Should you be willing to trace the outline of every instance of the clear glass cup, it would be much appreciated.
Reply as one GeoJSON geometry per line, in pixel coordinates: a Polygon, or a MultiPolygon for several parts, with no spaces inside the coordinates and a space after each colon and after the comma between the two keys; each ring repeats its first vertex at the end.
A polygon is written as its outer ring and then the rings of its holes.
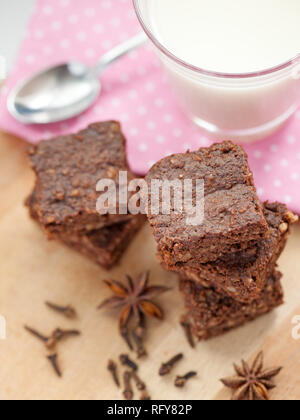
{"type": "Polygon", "coordinates": [[[152,42],[166,70],[169,81],[181,106],[188,116],[199,126],[205,130],[217,140],[230,139],[240,142],[251,142],[260,140],[275,132],[295,113],[300,103],[300,55],[274,68],[247,74],[230,74],[213,72],[193,66],[173,54],[157,39],[153,22],[150,15],[151,0],[132,0],[139,20],[144,30],[152,42]]]}

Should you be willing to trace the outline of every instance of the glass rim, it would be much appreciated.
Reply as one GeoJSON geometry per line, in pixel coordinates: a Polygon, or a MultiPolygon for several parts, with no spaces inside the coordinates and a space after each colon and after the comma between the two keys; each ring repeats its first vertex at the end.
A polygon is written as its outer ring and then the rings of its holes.
{"type": "Polygon", "coordinates": [[[288,68],[297,63],[300,59],[300,53],[295,56],[282,64],[258,71],[246,73],[228,73],[218,72],[207,70],[191,64],[181,59],[174,54],[165,47],[156,37],[151,29],[149,28],[144,19],[141,11],[139,5],[140,0],[133,0],[133,3],[137,17],[143,29],[149,38],[158,49],[165,55],[170,59],[189,70],[193,71],[199,74],[219,78],[235,79],[239,79],[254,78],[263,76],[272,75],[280,71],[288,68]]]}

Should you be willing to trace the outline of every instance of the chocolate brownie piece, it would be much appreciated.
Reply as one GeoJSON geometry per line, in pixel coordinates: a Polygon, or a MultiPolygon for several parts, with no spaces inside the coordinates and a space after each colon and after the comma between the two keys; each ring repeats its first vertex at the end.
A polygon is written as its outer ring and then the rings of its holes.
{"type": "Polygon", "coordinates": [[[56,238],[71,248],[86,256],[99,265],[108,270],[112,268],[117,264],[128,247],[146,220],[144,216],[140,215],[132,216],[130,221],[103,228],[99,230],[93,231],[83,235],[74,234],[64,235],[58,235],[56,238]]]}
{"type": "Polygon", "coordinates": [[[285,247],[290,231],[290,225],[298,220],[298,217],[291,213],[284,204],[276,203],[264,203],[264,214],[269,226],[269,232],[267,237],[248,249],[237,253],[220,258],[214,262],[203,264],[198,263],[198,268],[188,268],[183,264],[177,264],[173,271],[181,271],[189,278],[203,286],[214,286],[219,292],[224,293],[241,302],[248,302],[258,297],[265,285],[268,278],[275,269],[278,259],[285,247]]]}
{"type": "Polygon", "coordinates": [[[120,124],[113,121],[91,124],[87,129],[82,131],[77,134],[58,137],[48,141],[43,141],[37,146],[31,148],[29,152],[31,165],[37,177],[35,190],[36,202],[36,209],[38,213],[40,222],[49,234],[65,233],[70,232],[86,232],[125,221],[128,216],[117,214],[100,215],[96,207],[97,200],[101,194],[96,191],[96,184],[102,179],[113,179],[118,185],[119,171],[125,171],[129,172],[129,177],[133,177],[129,171],[126,157],[126,142],[120,128],[120,124]]]}
{"type": "MultiPolygon", "coordinates": [[[[82,234],[75,233],[55,234],[52,238],[59,240],[71,248],[86,256],[99,265],[108,270],[114,267],[119,261],[133,239],[145,222],[146,220],[145,216],[141,215],[131,216],[131,220],[119,224],[82,234]]],[[[39,222],[39,217],[36,210],[34,193],[26,201],[31,216],[34,220],[39,222]]]]}
{"type": "MultiPolygon", "coordinates": [[[[148,204],[151,204],[151,196],[154,192],[152,184],[153,180],[164,181],[192,180],[195,184],[196,180],[204,180],[204,220],[201,225],[193,226],[186,223],[189,215],[185,210],[178,212],[174,206],[171,209],[171,214],[163,214],[162,208],[158,213],[152,210],[151,205],[148,206],[148,217],[158,244],[158,250],[167,267],[171,267],[179,263],[189,266],[216,260],[224,255],[248,248],[251,241],[258,241],[267,235],[268,227],[264,217],[261,204],[258,199],[254,185],[253,176],[249,168],[245,151],[240,147],[229,141],[219,144],[215,144],[209,148],[201,148],[198,152],[175,155],[166,158],[154,165],[146,177],[149,189],[148,204]]],[[[196,205],[196,195],[194,190],[193,199],[193,205],[196,205]]],[[[162,205],[162,197],[159,201],[162,205]]]]}
{"type": "Polygon", "coordinates": [[[206,340],[225,333],[244,324],[272,311],[275,308],[283,304],[283,292],[280,280],[282,276],[280,272],[274,272],[269,278],[260,296],[255,300],[250,303],[240,303],[229,297],[223,294],[218,292],[213,288],[205,288],[198,285],[194,282],[183,277],[180,279],[180,291],[184,294],[187,311],[187,319],[190,323],[193,334],[201,340],[206,340]]]}

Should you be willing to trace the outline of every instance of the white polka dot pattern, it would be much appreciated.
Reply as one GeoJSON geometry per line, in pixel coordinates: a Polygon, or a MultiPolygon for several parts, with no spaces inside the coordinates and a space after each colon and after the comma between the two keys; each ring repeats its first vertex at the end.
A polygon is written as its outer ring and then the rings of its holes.
{"type": "MultiPolygon", "coordinates": [[[[70,59],[79,59],[91,65],[95,63],[99,57],[115,45],[129,38],[141,30],[132,6],[132,0],[37,0],[36,10],[32,18],[14,69],[1,92],[0,101],[0,125],[2,129],[23,137],[34,143],[42,139],[48,139],[56,135],[76,131],[97,120],[113,119],[120,120],[128,140],[128,152],[130,164],[136,173],[145,173],[158,160],[166,155],[209,146],[213,142],[188,120],[177,105],[164,73],[150,43],[121,59],[103,74],[101,96],[92,108],[82,115],[69,121],[45,127],[24,126],[18,123],[8,114],[5,106],[6,96],[19,80],[42,68],[70,59]]],[[[300,110],[295,116],[279,133],[263,142],[246,146],[251,166],[254,172],[259,195],[263,199],[285,201],[294,210],[300,212],[300,196],[299,192],[300,174],[300,110]]]]}

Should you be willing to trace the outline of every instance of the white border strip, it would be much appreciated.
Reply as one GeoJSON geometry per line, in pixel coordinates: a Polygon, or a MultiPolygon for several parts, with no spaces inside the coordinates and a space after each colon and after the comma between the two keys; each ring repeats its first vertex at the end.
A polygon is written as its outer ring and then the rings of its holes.
{"type": "Polygon", "coordinates": [[[0,54],[0,81],[1,81],[5,80],[6,76],[7,65],[6,64],[6,59],[2,56],[0,54]]]}

